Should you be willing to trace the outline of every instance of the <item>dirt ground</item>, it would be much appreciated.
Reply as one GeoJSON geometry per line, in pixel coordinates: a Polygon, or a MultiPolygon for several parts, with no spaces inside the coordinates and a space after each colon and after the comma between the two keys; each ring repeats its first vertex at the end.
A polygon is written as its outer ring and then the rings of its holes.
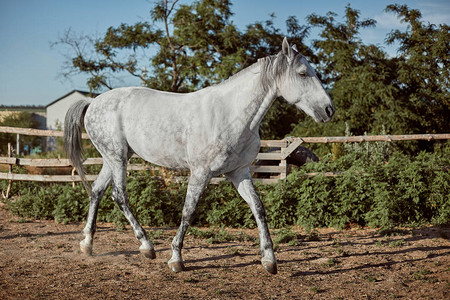
{"type": "MultiPolygon", "coordinates": [[[[280,244],[276,252],[278,263],[278,275],[270,275],[260,265],[257,244],[250,237],[257,237],[257,230],[226,229],[229,234],[236,236],[235,241],[215,243],[190,235],[186,237],[183,253],[187,270],[176,275],[169,270],[166,263],[170,256],[170,243],[176,229],[170,228],[145,228],[153,233],[158,258],[150,260],[140,255],[138,248],[139,244],[130,230],[117,231],[112,224],[100,224],[94,242],[94,253],[92,257],[83,256],[78,248],[83,224],[58,224],[53,221],[37,221],[21,219],[13,216],[0,205],[0,299],[28,299],[32,298],[55,299],[217,299],[235,298],[248,299],[450,299],[450,227],[429,227],[411,230],[399,230],[387,236],[374,229],[364,229],[356,228],[340,231],[329,229],[319,230],[317,236],[309,236],[299,229],[293,229],[298,235],[298,245],[280,244]]],[[[274,230],[273,237],[278,235],[274,230]]]]}

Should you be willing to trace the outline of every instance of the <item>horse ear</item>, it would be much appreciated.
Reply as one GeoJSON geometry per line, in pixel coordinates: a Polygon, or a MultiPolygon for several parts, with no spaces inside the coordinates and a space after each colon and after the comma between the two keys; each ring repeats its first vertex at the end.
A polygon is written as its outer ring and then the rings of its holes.
{"type": "Polygon", "coordinates": [[[290,47],[286,37],[283,39],[282,48],[282,53],[289,58],[291,58],[292,54],[293,54],[292,51],[291,47],[290,47]]]}
{"type": "Polygon", "coordinates": [[[296,45],[294,44],[293,43],[292,48],[295,52],[299,53],[299,52],[296,45]]]}

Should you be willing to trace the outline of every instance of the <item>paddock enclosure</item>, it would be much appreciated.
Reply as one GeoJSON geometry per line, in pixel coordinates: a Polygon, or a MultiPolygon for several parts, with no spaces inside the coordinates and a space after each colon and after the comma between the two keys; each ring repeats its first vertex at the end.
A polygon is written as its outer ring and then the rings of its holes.
{"type": "MultiPolygon", "coordinates": [[[[316,143],[326,144],[329,143],[350,143],[373,142],[388,142],[418,140],[446,140],[450,139],[450,134],[417,134],[413,135],[392,135],[358,136],[322,137],[292,137],[281,140],[261,140],[261,150],[255,161],[279,161],[278,165],[254,165],[250,168],[253,174],[271,174],[270,178],[255,178],[254,181],[260,181],[267,184],[274,183],[281,179],[286,178],[288,171],[287,157],[300,145],[316,143]],[[268,148],[275,148],[278,150],[267,153],[263,151],[268,148]]],[[[11,154],[5,157],[0,157],[0,165],[6,165],[11,166],[15,165],[42,168],[71,168],[72,166],[67,158],[52,158],[48,159],[34,158],[23,158],[15,157],[11,154]]],[[[76,174],[74,169],[72,169],[71,175],[55,175],[21,174],[13,173],[12,170],[8,173],[0,172],[0,180],[21,181],[56,182],[80,182],[81,178],[76,174]]],[[[17,140],[20,141],[20,135],[40,136],[44,137],[63,138],[63,131],[51,130],[45,130],[0,126],[0,133],[7,133],[17,135],[17,140]]],[[[132,163],[128,165],[128,170],[148,170],[160,167],[141,162],[139,163],[132,163]]],[[[88,158],[83,163],[84,166],[95,165],[102,165],[102,157],[88,158]]],[[[89,181],[93,181],[97,178],[97,174],[88,174],[85,178],[89,181]]],[[[210,183],[216,183],[226,179],[222,177],[211,178],[210,183]]],[[[89,141],[88,135],[84,132],[82,138],[89,141]]],[[[324,176],[334,176],[337,174],[329,173],[325,173],[324,176]]],[[[133,155],[131,159],[138,159],[138,156],[133,155]]],[[[313,176],[318,174],[309,174],[313,176]]]]}

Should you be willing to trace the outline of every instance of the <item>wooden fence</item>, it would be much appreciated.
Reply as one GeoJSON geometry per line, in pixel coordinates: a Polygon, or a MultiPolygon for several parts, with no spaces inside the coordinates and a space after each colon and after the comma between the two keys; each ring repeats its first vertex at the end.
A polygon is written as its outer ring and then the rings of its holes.
{"type": "MultiPolygon", "coordinates": [[[[12,157],[9,145],[8,157],[0,157],[0,164],[9,165],[9,173],[0,173],[0,179],[12,181],[27,181],[50,182],[78,182],[82,179],[76,174],[74,168],[71,175],[51,175],[29,174],[18,174],[12,172],[12,165],[45,168],[54,168],[73,167],[67,158],[39,159],[12,157]]],[[[287,157],[297,147],[289,147],[293,144],[299,144],[299,141],[277,140],[261,140],[261,148],[279,148],[273,152],[267,153],[258,153],[257,160],[266,160],[279,161],[279,165],[251,165],[251,172],[256,173],[271,174],[270,178],[256,178],[264,183],[273,183],[287,176],[288,170],[288,166],[286,162],[287,157]]],[[[0,133],[16,134],[19,141],[21,135],[25,135],[51,137],[63,137],[63,132],[54,130],[43,130],[0,126],[0,133]]],[[[156,169],[160,167],[147,164],[143,160],[141,164],[128,164],[128,170],[145,170],[156,169]]],[[[84,166],[93,165],[101,165],[103,162],[102,158],[87,158],[83,164],[84,166]]],[[[87,181],[94,181],[98,175],[86,175],[87,181]]],[[[211,183],[216,183],[224,180],[223,177],[212,178],[211,183]]],[[[83,133],[82,139],[89,139],[88,135],[83,133]]],[[[136,154],[131,158],[139,158],[136,154]]]]}
{"type": "MultiPolygon", "coordinates": [[[[273,183],[286,177],[288,173],[288,167],[286,159],[301,143],[333,143],[366,142],[383,141],[387,142],[413,140],[429,140],[450,139],[450,134],[421,134],[419,135],[387,135],[365,136],[327,137],[293,137],[280,140],[261,140],[261,148],[277,148],[277,150],[272,152],[260,152],[255,159],[260,160],[280,161],[278,165],[252,165],[250,170],[254,173],[259,173],[272,174],[270,178],[256,178],[264,183],[273,183]]],[[[11,184],[13,180],[26,181],[51,182],[78,182],[82,179],[76,174],[74,168],[71,175],[54,175],[22,174],[12,173],[12,165],[49,168],[72,167],[68,159],[61,158],[49,159],[36,159],[12,157],[9,145],[9,153],[7,157],[0,157],[0,164],[8,165],[9,169],[8,173],[0,172],[0,180],[9,180],[11,184]]],[[[0,126],[0,133],[18,134],[17,141],[21,135],[41,136],[54,137],[63,137],[63,132],[54,130],[43,130],[0,126]]],[[[128,164],[128,170],[146,170],[159,168],[144,162],[139,164],[128,164]]],[[[82,165],[101,165],[103,162],[102,158],[87,158],[82,165]]],[[[215,183],[225,180],[222,176],[211,180],[211,183],[215,183]]],[[[91,181],[96,179],[97,175],[87,175],[86,180],[91,181]]],[[[88,135],[84,133],[82,139],[89,139],[88,135]]],[[[333,177],[336,174],[328,174],[333,177]]],[[[139,157],[135,155],[132,157],[139,157]]]]}
{"type": "MultiPolygon", "coordinates": [[[[43,168],[52,168],[73,167],[67,158],[41,159],[21,158],[11,157],[0,157],[0,164],[10,165],[9,173],[0,173],[0,179],[10,180],[14,180],[48,182],[78,182],[82,179],[72,171],[72,175],[50,175],[28,174],[18,174],[11,171],[13,165],[43,168]]],[[[282,158],[282,151],[286,149],[283,145],[287,145],[287,141],[262,141],[262,147],[277,147],[281,150],[268,153],[258,153],[257,160],[280,160],[279,165],[272,166],[258,165],[251,166],[251,171],[255,173],[272,173],[279,174],[268,178],[255,179],[267,183],[273,183],[287,176],[287,167],[286,160],[282,158]]],[[[153,170],[159,167],[143,163],[138,164],[128,164],[127,170],[153,170]]],[[[87,158],[83,163],[84,166],[93,165],[100,165],[104,162],[102,158],[87,158]]],[[[87,181],[94,181],[98,175],[86,175],[87,181]]],[[[222,177],[212,178],[211,182],[214,183],[224,180],[222,177]]],[[[133,155],[132,158],[140,158],[136,155],[133,155]]]]}

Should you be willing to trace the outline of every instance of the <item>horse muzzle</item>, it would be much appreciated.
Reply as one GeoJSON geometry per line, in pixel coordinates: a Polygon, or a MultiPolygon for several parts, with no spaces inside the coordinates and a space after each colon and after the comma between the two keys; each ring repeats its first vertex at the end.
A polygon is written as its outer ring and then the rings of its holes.
{"type": "Polygon", "coordinates": [[[331,121],[332,118],[335,112],[334,106],[332,104],[328,104],[330,105],[327,105],[323,108],[319,108],[314,110],[314,118],[316,122],[326,122],[331,121]]]}

